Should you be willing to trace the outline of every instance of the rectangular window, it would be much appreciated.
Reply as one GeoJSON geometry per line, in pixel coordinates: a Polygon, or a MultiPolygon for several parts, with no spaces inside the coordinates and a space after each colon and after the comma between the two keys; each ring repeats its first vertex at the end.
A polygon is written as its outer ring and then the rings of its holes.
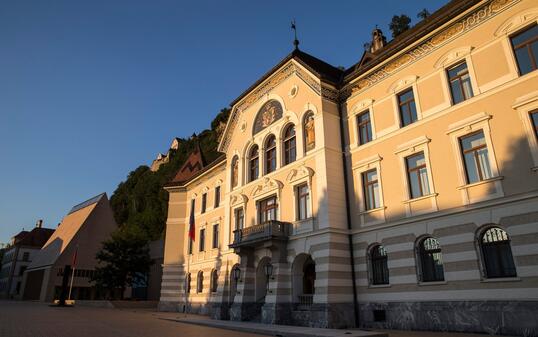
{"type": "Polygon", "coordinates": [[[531,122],[532,124],[535,135],[537,138],[538,141],[538,110],[530,113],[531,122]]]}
{"type": "Polygon", "coordinates": [[[26,262],[29,261],[29,252],[25,252],[24,251],[22,260],[26,262]]]}
{"type": "Polygon", "coordinates": [[[277,218],[277,214],[278,206],[275,195],[272,197],[263,200],[258,203],[258,212],[259,212],[258,216],[260,223],[263,223],[269,221],[278,219],[277,218]]]}
{"type": "Polygon", "coordinates": [[[297,187],[297,207],[298,213],[297,211],[298,220],[302,220],[307,219],[311,217],[311,211],[310,192],[309,188],[307,184],[303,184],[297,187]]]}
{"type": "Polygon", "coordinates": [[[410,195],[412,199],[430,194],[429,184],[426,163],[423,152],[407,157],[406,161],[408,180],[410,191],[410,195]]]}
{"type": "Polygon", "coordinates": [[[367,111],[362,113],[357,116],[357,120],[359,140],[359,145],[362,145],[367,143],[371,141],[372,139],[372,129],[371,124],[370,115],[369,111],[367,111]]]}
{"type": "Polygon", "coordinates": [[[524,75],[538,69],[538,25],[534,24],[529,28],[512,36],[511,41],[512,46],[516,59],[520,75],[524,75]]]}
{"type": "Polygon", "coordinates": [[[199,250],[200,252],[205,251],[205,229],[200,229],[199,242],[199,250]]]}
{"type": "Polygon", "coordinates": [[[399,94],[398,95],[398,99],[399,109],[400,115],[401,127],[404,127],[417,121],[417,113],[414,96],[413,89],[411,88],[399,94]]]}
{"type": "Polygon", "coordinates": [[[212,248],[218,248],[219,246],[219,224],[214,224],[213,227],[213,233],[212,248]]]}
{"type": "Polygon", "coordinates": [[[216,186],[218,187],[215,187],[215,195],[214,208],[216,208],[220,206],[220,196],[221,198],[220,191],[220,186],[216,186]]]}
{"type": "Polygon", "coordinates": [[[453,105],[464,101],[472,97],[473,97],[473,92],[469,72],[465,61],[461,63],[450,68],[447,71],[452,99],[453,105]]]}
{"type": "Polygon", "coordinates": [[[243,208],[238,208],[234,210],[235,216],[235,230],[242,229],[244,228],[244,213],[243,208]]]}
{"type": "Polygon", "coordinates": [[[467,183],[472,183],[492,178],[492,173],[490,165],[487,145],[484,137],[483,130],[462,137],[459,139],[466,172],[467,183]]]}
{"type": "Polygon", "coordinates": [[[202,196],[202,202],[201,209],[201,213],[205,213],[206,212],[207,200],[207,193],[204,193],[202,196]]]}
{"type": "Polygon", "coordinates": [[[365,202],[365,209],[368,210],[379,208],[380,206],[379,186],[377,173],[377,169],[373,169],[362,173],[363,186],[363,190],[365,202]]]}

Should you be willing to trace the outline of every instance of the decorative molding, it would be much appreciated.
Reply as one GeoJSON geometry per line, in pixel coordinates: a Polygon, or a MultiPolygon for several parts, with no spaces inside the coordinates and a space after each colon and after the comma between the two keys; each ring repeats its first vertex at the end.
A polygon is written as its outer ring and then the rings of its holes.
{"type": "Polygon", "coordinates": [[[248,198],[246,195],[242,194],[237,194],[230,197],[230,207],[234,207],[242,204],[246,204],[248,202],[248,198]]]}
{"type": "Polygon", "coordinates": [[[378,154],[374,154],[376,155],[371,156],[360,161],[355,164],[352,168],[353,170],[362,169],[366,167],[366,169],[369,169],[372,165],[373,164],[378,162],[382,160],[383,158],[378,154]]]}
{"type": "Polygon", "coordinates": [[[418,76],[414,75],[411,75],[396,81],[390,86],[387,92],[390,93],[395,93],[413,84],[418,80],[418,76]]]}
{"type": "Polygon", "coordinates": [[[507,35],[527,24],[531,21],[538,21],[538,8],[533,8],[528,10],[521,12],[505,21],[499,28],[495,31],[494,36],[498,37],[503,35],[507,35]]]}
{"type": "Polygon", "coordinates": [[[411,153],[415,152],[415,148],[420,146],[431,141],[427,136],[421,136],[419,137],[402,144],[398,145],[395,154],[397,154],[405,151],[412,150],[411,153]]]}
{"type": "Polygon", "coordinates": [[[251,195],[253,197],[270,192],[275,191],[279,191],[283,186],[282,182],[279,181],[274,179],[268,178],[264,178],[264,179],[262,183],[258,185],[252,190],[251,195]]]}
{"type": "Polygon", "coordinates": [[[445,29],[434,35],[425,42],[410,50],[389,62],[378,70],[345,87],[342,93],[342,98],[346,98],[352,95],[359,93],[399,71],[406,66],[420,59],[454,39],[495,16],[520,0],[494,0],[487,3],[445,29]]]}
{"type": "Polygon", "coordinates": [[[286,178],[286,181],[290,183],[306,177],[312,177],[314,174],[314,170],[309,167],[303,165],[296,169],[292,169],[289,173],[286,178]]]}
{"type": "Polygon", "coordinates": [[[485,120],[489,120],[493,117],[485,112],[481,112],[464,119],[455,123],[449,125],[446,134],[448,134],[452,133],[461,129],[468,128],[470,131],[470,126],[474,124],[479,123],[485,120]]]}
{"type": "Polygon", "coordinates": [[[474,48],[475,47],[469,46],[465,46],[467,47],[461,47],[450,51],[446,53],[437,60],[434,66],[437,69],[439,69],[447,66],[454,62],[463,58],[467,55],[469,55],[474,48]]]}

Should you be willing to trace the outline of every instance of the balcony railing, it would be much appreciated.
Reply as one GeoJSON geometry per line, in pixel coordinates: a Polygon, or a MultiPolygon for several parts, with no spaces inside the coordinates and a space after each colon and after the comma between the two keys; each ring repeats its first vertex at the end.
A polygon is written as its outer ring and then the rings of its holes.
{"type": "Polygon", "coordinates": [[[252,245],[257,243],[274,239],[281,240],[287,240],[291,230],[291,224],[274,220],[272,220],[261,224],[241,229],[239,229],[234,231],[234,242],[229,246],[233,248],[248,245],[252,245]]]}

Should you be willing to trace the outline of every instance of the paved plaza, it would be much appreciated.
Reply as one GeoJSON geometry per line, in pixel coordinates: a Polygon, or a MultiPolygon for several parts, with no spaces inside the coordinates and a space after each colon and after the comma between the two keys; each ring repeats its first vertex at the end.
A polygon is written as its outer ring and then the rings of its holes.
{"type": "MultiPolygon", "coordinates": [[[[178,313],[168,313],[156,312],[152,309],[118,309],[98,308],[79,306],[72,308],[63,308],[51,307],[44,303],[30,302],[0,301],[0,337],[61,337],[65,336],[88,337],[194,337],[202,336],[231,337],[263,336],[258,334],[228,330],[196,324],[186,323],[178,321],[205,319],[202,317],[187,317],[178,313]]],[[[383,331],[391,337],[479,337],[484,335],[449,333],[415,332],[398,331],[383,331]]],[[[273,331],[270,335],[274,335],[278,332],[273,331]]]]}

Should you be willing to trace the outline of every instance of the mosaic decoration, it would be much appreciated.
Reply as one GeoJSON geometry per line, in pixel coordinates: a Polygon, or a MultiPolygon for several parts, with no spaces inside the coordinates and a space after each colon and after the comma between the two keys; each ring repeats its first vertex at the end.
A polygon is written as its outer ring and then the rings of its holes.
{"type": "Polygon", "coordinates": [[[258,112],[255,119],[254,124],[253,135],[254,135],[261,131],[281,118],[283,114],[283,110],[282,106],[278,101],[274,100],[270,100],[264,104],[258,112]]]}

